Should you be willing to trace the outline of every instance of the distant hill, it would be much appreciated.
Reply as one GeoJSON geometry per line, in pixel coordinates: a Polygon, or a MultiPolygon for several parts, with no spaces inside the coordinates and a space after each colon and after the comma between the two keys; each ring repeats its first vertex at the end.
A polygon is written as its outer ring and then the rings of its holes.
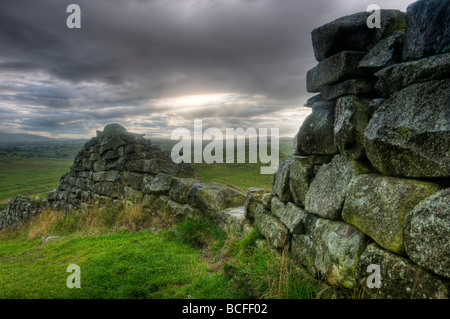
{"type": "Polygon", "coordinates": [[[0,143],[26,143],[45,142],[49,142],[53,140],[55,140],[54,139],[42,136],[30,134],[20,133],[10,133],[0,132],[0,143]]]}

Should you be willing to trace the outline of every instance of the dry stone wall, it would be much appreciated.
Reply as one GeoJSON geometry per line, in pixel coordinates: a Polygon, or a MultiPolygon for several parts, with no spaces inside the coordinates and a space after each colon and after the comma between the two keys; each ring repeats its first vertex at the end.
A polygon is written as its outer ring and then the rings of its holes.
{"type": "Polygon", "coordinates": [[[143,135],[131,133],[118,124],[109,124],[101,131],[97,131],[97,136],[88,141],[77,155],[69,172],[62,177],[56,190],[48,192],[48,197],[41,201],[18,195],[0,216],[0,229],[22,223],[47,208],[68,212],[95,204],[103,204],[125,200],[140,205],[147,212],[161,211],[171,214],[176,218],[195,217],[207,215],[214,219],[223,229],[243,232],[247,224],[243,208],[245,196],[237,190],[221,184],[205,184],[198,181],[190,164],[174,164],[168,152],[161,151],[160,147],[152,144],[150,140],[144,139],[143,135]]]}
{"type": "Polygon", "coordinates": [[[312,108],[312,112],[305,120],[293,142],[293,159],[282,163],[274,178],[272,194],[262,194],[251,191],[247,194],[246,215],[254,217],[254,223],[274,248],[290,249],[292,256],[314,275],[335,286],[363,290],[367,298],[448,298],[450,273],[450,118],[450,0],[421,0],[409,6],[406,14],[396,10],[381,10],[382,29],[369,29],[365,23],[370,13],[359,13],[341,18],[312,31],[313,46],[318,65],[307,73],[307,91],[321,93],[308,100],[305,106],[312,108]],[[367,272],[368,265],[378,265],[380,269],[381,288],[367,288],[366,279],[373,271],[367,272]]]}
{"type": "Polygon", "coordinates": [[[218,184],[204,184],[197,180],[190,165],[174,164],[168,155],[141,135],[128,133],[121,125],[108,125],[85,145],[76,158],[70,172],[63,176],[56,190],[49,192],[48,199],[37,202],[18,195],[0,217],[0,228],[16,225],[48,207],[69,211],[99,201],[131,200],[149,211],[166,211],[176,218],[191,218],[208,215],[227,231],[244,233],[253,225],[275,250],[286,251],[313,275],[337,287],[363,290],[367,298],[448,298],[450,277],[450,34],[450,0],[421,0],[409,6],[406,14],[397,10],[381,10],[381,29],[369,29],[365,23],[370,13],[364,12],[344,17],[312,31],[313,46],[318,65],[307,73],[307,91],[319,93],[304,104],[313,110],[303,123],[293,141],[293,159],[281,162],[273,181],[272,192],[259,188],[250,188],[245,196],[233,188],[218,184]],[[381,288],[368,288],[366,281],[370,264],[379,266],[381,288]]]}

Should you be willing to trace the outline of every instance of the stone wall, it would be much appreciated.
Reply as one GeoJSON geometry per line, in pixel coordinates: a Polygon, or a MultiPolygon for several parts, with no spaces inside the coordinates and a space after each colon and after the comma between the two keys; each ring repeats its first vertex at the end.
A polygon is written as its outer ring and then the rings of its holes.
{"type": "Polygon", "coordinates": [[[243,209],[245,195],[233,188],[219,184],[204,184],[198,180],[189,164],[174,164],[168,152],[161,151],[159,146],[154,145],[140,134],[129,133],[126,129],[118,124],[109,124],[101,131],[97,131],[97,136],[88,141],[77,155],[69,172],[62,176],[56,190],[48,192],[48,198],[41,200],[35,200],[19,195],[10,202],[8,207],[0,216],[0,229],[21,224],[47,208],[68,212],[98,203],[103,204],[125,200],[142,205],[144,211],[151,212],[156,210],[166,212],[178,218],[201,216],[207,214],[226,230],[232,229],[242,233],[246,224],[243,209]]]}
{"type": "Polygon", "coordinates": [[[49,192],[47,200],[33,201],[18,195],[0,217],[0,228],[18,224],[48,207],[69,211],[99,201],[129,200],[142,205],[145,210],[167,212],[176,218],[210,215],[224,230],[242,233],[254,226],[273,248],[279,251],[288,249],[292,257],[313,275],[336,287],[365,290],[365,298],[448,298],[450,273],[450,96],[450,39],[448,27],[450,23],[450,1],[422,0],[411,5],[406,14],[396,10],[381,10],[381,29],[369,29],[365,23],[370,13],[363,12],[344,17],[313,30],[312,36],[314,52],[319,64],[307,73],[307,91],[320,93],[307,101],[306,106],[313,108],[293,140],[293,159],[281,162],[273,181],[272,192],[259,188],[250,188],[245,196],[231,187],[218,184],[204,184],[197,180],[190,165],[173,164],[169,156],[140,135],[128,133],[121,125],[109,125],[86,144],[77,156],[70,172],[62,177],[57,189],[49,192]],[[368,265],[379,265],[381,273],[381,288],[367,288],[368,265]]]}
{"type": "Polygon", "coordinates": [[[348,288],[363,288],[368,298],[448,298],[450,273],[450,101],[450,1],[431,0],[417,2],[409,6],[406,14],[396,10],[381,10],[382,29],[369,29],[365,24],[370,13],[360,13],[344,17],[313,30],[312,37],[315,56],[320,63],[307,74],[307,91],[319,93],[305,104],[313,110],[301,126],[293,144],[294,159],[282,163],[274,178],[273,194],[265,194],[251,189],[247,195],[246,215],[253,217],[254,222],[272,246],[281,249],[288,246],[293,256],[314,275],[333,285],[348,288]],[[381,288],[367,288],[366,279],[372,272],[366,272],[370,264],[380,265],[381,288]]]}

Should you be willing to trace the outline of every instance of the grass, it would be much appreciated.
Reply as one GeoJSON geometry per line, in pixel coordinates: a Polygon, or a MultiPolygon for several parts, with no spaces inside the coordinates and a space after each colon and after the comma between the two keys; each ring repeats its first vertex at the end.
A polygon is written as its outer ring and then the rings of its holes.
{"type": "Polygon", "coordinates": [[[223,164],[219,164],[215,163],[211,164],[203,163],[199,164],[191,164],[195,171],[201,178],[203,183],[217,183],[237,186],[244,192],[251,187],[262,187],[270,190],[272,185],[273,175],[260,175],[260,164],[245,163],[223,164]]]}
{"type": "Polygon", "coordinates": [[[207,218],[188,220],[155,233],[153,226],[160,223],[158,214],[145,213],[137,206],[117,205],[113,207],[94,208],[75,214],[68,215],[48,210],[15,230],[0,231],[0,298],[159,298],[196,298],[200,299],[219,298],[227,299],[242,298],[315,298],[322,288],[318,283],[305,277],[285,255],[281,257],[274,253],[266,246],[257,246],[258,238],[256,230],[241,238],[227,235],[207,218]],[[81,289],[70,289],[66,287],[67,266],[75,263],[81,267],[81,289]],[[43,243],[41,237],[64,236],[56,240],[43,243]]]}
{"type": "Polygon", "coordinates": [[[73,163],[73,159],[51,158],[13,158],[5,156],[0,156],[0,203],[4,203],[18,194],[27,195],[35,195],[44,193],[56,187],[62,175],[68,172],[70,167],[73,163]]]}

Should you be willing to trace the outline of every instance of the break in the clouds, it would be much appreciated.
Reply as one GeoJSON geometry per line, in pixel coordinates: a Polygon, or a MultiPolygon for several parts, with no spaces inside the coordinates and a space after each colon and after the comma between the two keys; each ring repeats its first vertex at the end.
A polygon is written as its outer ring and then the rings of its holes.
{"type": "MultiPolygon", "coordinates": [[[[344,15],[366,10],[373,1],[350,0],[125,0],[0,0],[0,131],[33,133],[59,137],[88,137],[108,123],[117,122],[134,131],[153,136],[169,136],[172,129],[182,126],[191,128],[194,119],[202,119],[206,125],[222,128],[231,127],[279,127],[281,136],[292,136],[310,111],[301,106],[310,95],[305,90],[306,71],[315,65],[310,36],[312,29],[344,15]],[[66,8],[71,2],[81,6],[81,29],[68,29],[66,8]]],[[[410,1],[380,1],[375,2],[382,7],[405,10],[410,1]]]]}

